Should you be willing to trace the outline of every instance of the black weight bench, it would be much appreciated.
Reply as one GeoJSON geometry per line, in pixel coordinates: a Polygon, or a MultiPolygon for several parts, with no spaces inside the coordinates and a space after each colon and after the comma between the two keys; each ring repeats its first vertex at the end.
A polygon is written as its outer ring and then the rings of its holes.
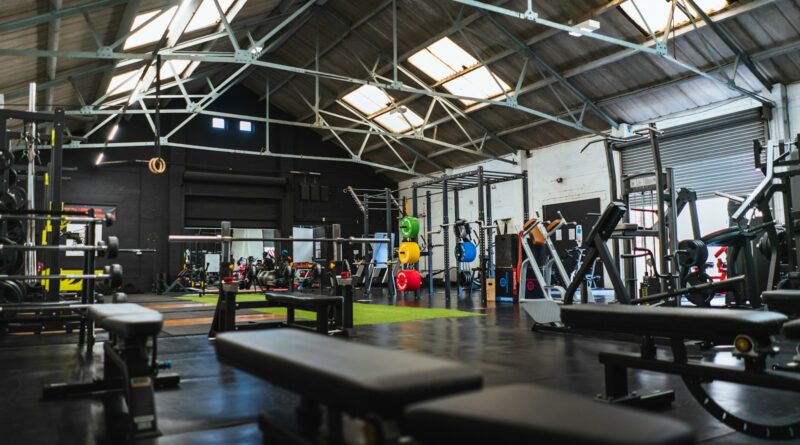
{"type": "Polygon", "coordinates": [[[762,291],[761,297],[768,310],[782,313],[794,318],[800,316],[800,290],[786,289],[779,290],[762,291]]]}
{"type": "Polygon", "coordinates": [[[413,405],[406,410],[404,426],[417,443],[435,445],[447,443],[465,445],[504,444],[615,445],[679,445],[696,443],[691,428],[682,422],[651,414],[598,403],[586,398],[537,386],[520,384],[493,388],[438,399],[413,405]]]}
{"type": "Polygon", "coordinates": [[[723,381],[738,384],[800,393],[800,373],[771,372],[775,369],[786,370],[777,365],[767,367],[767,359],[777,352],[778,346],[772,340],[783,331],[787,338],[800,338],[800,324],[788,323],[785,315],[774,312],[746,310],[612,305],[574,305],[562,307],[562,320],[567,326],[577,329],[629,334],[643,336],[640,354],[600,352],[599,360],[605,367],[605,395],[600,397],[608,402],[634,404],[644,406],[665,406],[674,400],[674,391],[629,392],[627,372],[629,368],[679,375],[692,395],[706,411],[733,429],[752,436],[769,439],[790,439],[800,436],[800,419],[779,423],[766,424],[744,418],[727,410],[718,404],[703,385],[715,381],[723,381]],[[689,359],[685,344],[685,340],[709,340],[719,344],[734,345],[732,355],[743,362],[743,366],[720,365],[697,359],[689,359]],[[668,358],[657,355],[654,337],[669,337],[672,355],[668,358]]]}
{"type": "Polygon", "coordinates": [[[315,313],[315,321],[313,328],[319,333],[328,334],[340,331],[343,323],[343,308],[344,300],[342,296],[333,296],[293,292],[265,292],[268,307],[279,307],[286,308],[287,312],[286,326],[292,327],[307,328],[307,325],[296,321],[295,310],[303,310],[315,313]]]}
{"type": "Polygon", "coordinates": [[[258,421],[266,443],[342,443],[342,413],[367,421],[373,439],[384,440],[411,433],[423,443],[526,443],[524,439],[539,438],[541,443],[578,443],[588,437],[608,439],[608,444],[693,444],[691,432],[683,424],[646,414],[640,414],[549,390],[528,386],[473,392],[482,386],[482,376],[473,367],[413,353],[385,349],[307,333],[297,330],[280,330],[220,334],[215,342],[219,360],[293,392],[301,397],[300,407],[296,411],[299,432],[295,432],[262,415],[258,421]],[[327,407],[327,438],[320,438],[321,406],[327,407]],[[584,429],[586,417],[594,416],[597,411],[600,419],[584,429]],[[627,427],[615,431],[606,424],[607,419],[627,427]],[[512,441],[497,440],[504,435],[515,434],[512,441]],[[629,430],[629,423],[641,429],[632,435],[629,430]],[[552,411],[554,406],[561,407],[562,411],[552,411]],[[470,437],[470,432],[478,431],[476,436],[470,437]],[[581,416],[582,421],[576,422],[575,416],[581,416]],[[474,441],[479,437],[491,439],[474,441]],[[557,436],[557,441],[547,440],[557,436]]]}
{"type": "Polygon", "coordinates": [[[157,424],[154,395],[155,388],[177,386],[181,380],[177,374],[166,374],[158,375],[159,368],[165,367],[156,360],[156,338],[163,326],[163,317],[159,312],[131,303],[121,304],[97,304],[89,306],[88,315],[97,325],[108,332],[110,339],[103,344],[104,356],[103,378],[92,382],[67,384],[63,383],[46,385],[43,389],[43,399],[51,399],[105,392],[117,391],[122,393],[127,411],[125,415],[126,433],[131,438],[139,438],[160,435],[157,424]]]}

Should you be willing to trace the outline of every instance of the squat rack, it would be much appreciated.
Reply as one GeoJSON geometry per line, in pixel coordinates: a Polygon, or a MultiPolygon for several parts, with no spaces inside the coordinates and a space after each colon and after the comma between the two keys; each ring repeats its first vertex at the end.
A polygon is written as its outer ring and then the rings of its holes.
{"type": "MultiPolygon", "coordinates": [[[[428,279],[430,295],[433,295],[433,280],[432,233],[430,229],[432,224],[431,205],[431,195],[442,194],[443,235],[445,286],[445,301],[451,301],[451,285],[449,277],[450,266],[449,213],[448,193],[453,192],[455,221],[460,219],[459,191],[478,188],[478,221],[482,222],[482,228],[479,232],[479,244],[478,248],[481,274],[481,304],[487,304],[486,282],[488,258],[488,273],[494,277],[493,246],[492,205],[491,185],[522,179],[523,212],[522,217],[525,222],[529,217],[528,186],[528,174],[526,170],[519,173],[511,173],[486,170],[481,166],[475,170],[447,175],[421,182],[412,184],[412,214],[418,215],[418,196],[420,190],[425,190],[426,208],[426,225],[429,229],[426,235],[428,279]],[[437,190],[436,194],[430,191],[437,190]]],[[[457,263],[456,267],[459,273],[461,264],[457,263]]],[[[419,289],[416,295],[419,299],[419,289]]]]}

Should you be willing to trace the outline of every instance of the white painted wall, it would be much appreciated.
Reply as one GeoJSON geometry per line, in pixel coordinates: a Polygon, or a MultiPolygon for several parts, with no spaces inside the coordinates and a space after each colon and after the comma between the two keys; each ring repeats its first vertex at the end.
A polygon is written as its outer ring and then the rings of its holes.
{"type": "MultiPolygon", "coordinates": [[[[601,143],[594,144],[582,153],[579,152],[592,137],[586,137],[532,150],[529,157],[520,159],[518,167],[495,160],[447,171],[451,173],[473,170],[480,164],[487,170],[520,172],[523,168],[527,169],[529,177],[529,200],[531,215],[541,211],[543,205],[560,202],[596,198],[600,198],[603,207],[611,200],[605,155],[601,143]]],[[[759,106],[757,101],[750,99],[742,99],[722,102],[659,119],[657,126],[662,129],[736,112],[759,106]]],[[[519,181],[496,185],[492,191],[494,220],[510,218],[517,229],[522,223],[522,194],[519,181]]],[[[800,83],[787,86],[789,135],[800,132],[800,83]]],[[[776,138],[783,138],[787,132],[780,86],[776,86],[768,97],[777,103],[770,126],[770,133],[776,138]]],[[[721,200],[702,205],[701,225],[703,232],[718,229],[726,221],[714,210],[724,208],[721,200]]],[[[477,219],[477,192],[473,190],[461,193],[461,218],[477,219]]],[[[441,194],[432,198],[433,227],[437,229],[442,220],[441,194]]],[[[411,197],[410,187],[418,178],[400,182],[401,196],[411,197]]],[[[679,222],[679,234],[690,234],[688,217],[682,217],[679,222]]],[[[435,256],[434,269],[439,271],[443,266],[442,251],[438,249],[435,256]]],[[[419,215],[426,215],[424,193],[419,194],[419,215]]],[[[615,163],[618,174],[621,169],[619,156],[615,156],[615,163]]],[[[454,221],[452,196],[450,202],[450,222],[454,221]]],[[[441,235],[434,235],[434,244],[442,244],[441,235]]],[[[634,129],[646,126],[649,122],[633,125],[634,129]]],[[[422,270],[427,269],[423,257],[422,270]]],[[[451,266],[454,266],[454,259],[451,254],[451,266]]]]}

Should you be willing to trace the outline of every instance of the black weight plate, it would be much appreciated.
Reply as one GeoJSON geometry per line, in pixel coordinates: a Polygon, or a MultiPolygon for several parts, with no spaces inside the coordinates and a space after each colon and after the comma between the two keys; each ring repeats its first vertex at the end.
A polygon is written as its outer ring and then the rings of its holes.
{"type": "Polygon", "coordinates": [[[27,194],[26,189],[23,187],[18,185],[10,188],[10,192],[15,196],[17,203],[18,209],[24,208],[26,200],[27,194]]]}
{"type": "MultiPolygon", "coordinates": [[[[690,291],[685,295],[688,300],[695,305],[701,307],[708,307],[713,299],[715,294],[713,290],[707,290],[703,291],[696,291],[694,292],[690,291]]],[[[704,272],[695,271],[687,275],[685,280],[687,286],[695,286],[713,282],[712,278],[704,272]]]]}
{"type": "Polygon", "coordinates": [[[0,206],[3,209],[14,210],[19,209],[19,202],[15,194],[9,191],[0,192],[0,206]]]}
{"type": "Polygon", "coordinates": [[[459,272],[457,279],[458,285],[461,287],[465,287],[471,285],[472,277],[471,271],[463,270],[459,272]]]}
{"type": "Polygon", "coordinates": [[[22,244],[25,242],[27,233],[26,230],[25,222],[20,220],[9,220],[6,224],[6,231],[5,236],[12,241],[18,244],[22,244]]]}
{"type": "Polygon", "coordinates": [[[24,293],[21,286],[16,281],[10,280],[6,280],[4,281],[0,281],[0,303],[21,303],[24,299],[24,293]]]}
{"type": "Polygon", "coordinates": [[[18,180],[18,174],[16,170],[12,169],[11,168],[8,172],[8,181],[7,183],[9,187],[11,187],[17,184],[18,180]]]}
{"type": "MultiPolygon", "coordinates": [[[[0,250],[0,272],[11,275],[17,273],[21,270],[24,263],[24,256],[22,251],[18,250],[0,250]]],[[[17,244],[5,237],[0,237],[0,244],[5,245],[12,245],[17,244]]]]}
{"type": "Polygon", "coordinates": [[[13,165],[14,157],[12,153],[6,150],[0,150],[0,170],[6,170],[10,169],[13,165]]]}
{"type": "Polygon", "coordinates": [[[694,266],[701,267],[704,265],[708,258],[708,250],[706,245],[703,241],[691,239],[681,241],[678,246],[678,249],[686,252],[684,254],[679,256],[679,262],[682,267],[687,268],[694,266]]]}

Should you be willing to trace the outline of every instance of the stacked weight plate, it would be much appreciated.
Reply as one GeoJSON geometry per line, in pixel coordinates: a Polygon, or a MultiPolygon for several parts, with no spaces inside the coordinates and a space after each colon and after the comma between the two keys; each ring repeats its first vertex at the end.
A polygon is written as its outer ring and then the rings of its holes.
{"type": "MultiPolygon", "coordinates": [[[[405,266],[411,266],[418,263],[421,254],[421,250],[417,240],[419,235],[420,227],[419,219],[411,216],[404,216],[400,222],[400,233],[402,241],[398,249],[398,260],[405,266]]],[[[409,291],[414,291],[420,288],[421,284],[421,277],[418,271],[411,269],[405,268],[399,271],[395,278],[395,283],[398,291],[402,292],[409,291]]]]}

